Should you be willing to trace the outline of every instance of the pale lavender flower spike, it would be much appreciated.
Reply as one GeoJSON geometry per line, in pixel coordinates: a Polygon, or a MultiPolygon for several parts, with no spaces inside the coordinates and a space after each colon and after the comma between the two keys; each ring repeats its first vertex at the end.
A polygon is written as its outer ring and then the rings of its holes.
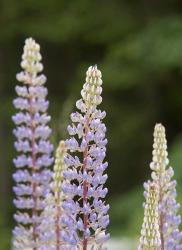
{"type": "Polygon", "coordinates": [[[14,159],[14,163],[17,169],[13,175],[16,185],[13,189],[16,195],[14,202],[17,208],[17,211],[14,217],[17,223],[13,231],[14,237],[13,244],[15,249],[22,250],[30,249],[35,250],[39,249],[39,234],[38,227],[40,223],[40,214],[45,204],[45,195],[49,190],[49,186],[52,174],[48,167],[53,163],[53,158],[50,156],[53,149],[53,145],[49,141],[51,130],[47,124],[50,120],[50,116],[47,115],[48,101],[46,101],[47,89],[44,85],[46,78],[43,74],[39,74],[43,68],[41,61],[40,46],[31,38],[25,40],[25,44],[21,65],[23,71],[17,74],[17,80],[24,84],[20,86],[18,85],[15,89],[18,96],[14,101],[14,105],[19,111],[12,119],[17,126],[13,132],[16,138],[15,147],[18,153],[18,157],[14,159]]]}
{"type": "Polygon", "coordinates": [[[109,219],[108,212],[109,206],[105,203],[104,199],[108,191],[104,186],[105,183],[108,177],[104,172],[108,165],[104,160],[106,153],[106,148],[107,140],[105,137],[106,127],[102,121],[106,114],[97,109],[97,107],[102,101],[101,93],[102,91],[102,84],[101,73],[97,68],[97,66],[90,66],[86,74],[86,81],[81,92],[82,99],[78,100],[76,105],[80,112],[76,112],[71,114],[72,125],[67,126],[70,137],[66,142],[66,146],[70,152],[65,158],[65,162],[68,168],[64,173],[65,181],[63,185],[63,192],[67,195],[67,200],[63,203],[64,215],[62,217],[62,221],[65,226],[65,230],[62,236],[64,240],[70,244],[70,249],[75,250],[79,249],[86,250],[90,249],[95,250],[97,249],[104,250],[108,249],[103,245],[109,239],[109,234],[106,233],[106,229],[109,223],[109,219]]]}
{"type": "Polygon", "coordinates": [[[41,216],[40,233],[41,245],[40,250],[70,250],[70,248],[62,239],[61,233],[62,229],[61,219],[62,213],[62,202],[65,198],[65,196],[62,191],[63,174],[63,170],[65,169],[64,157],[66,152],[65,142],[64,141],[60,141],[59,145],[56,151],[54,167],[53,178],[51,185],[51,192],[47,194],[46,199],[46,206],[41,216]]]}
{"type": "Polygon", "coordinates": [[[159,194],[159,226],[161,245],[161,250],[182,250],[182,232],[180,232],[181,216],[177,214],[180,207],[179,203],[177,203],[176,198],[176,181],[172,179],[174,173],[173,169],[169,164],[167,148],[167,142],[165,132],[165,128],[160,124],[156,124],[154,131],[153,157],[150,167],[152,170],[152,180],[144,184],[145,189],[148,190],[148,186],[149,186],[151,182],[155,184],[158,190],[159,194]]]}

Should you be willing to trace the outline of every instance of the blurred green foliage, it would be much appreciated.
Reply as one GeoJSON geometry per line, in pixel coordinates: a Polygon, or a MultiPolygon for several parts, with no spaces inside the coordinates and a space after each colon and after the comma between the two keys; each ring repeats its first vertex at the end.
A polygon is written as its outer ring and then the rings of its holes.
{"type": "MultiPolygon", "coordinates": [[[[0,155],[0,212],[0,238],[2,250],[8,250],[13,222],[12,217],[13,212],[12,199],[12,184],[11,176],[14,169],[12,159],[15,154],[11,132],[13,125],[11,121],[11,116],[15,111],[12,106],[12,101],[14,97],[15,75],[20,69],[19,65],[24,39],[30,36],[34,37],[41,45],[46,74],[48,78],[47,86],[49,90],[50,110],[52,117],[51,127],[54,131],[52,139],[56,145],[60,138],[67,138],[65,130],[69,120],[69,115],[74,107],[75,100],[79,98],[81,86],[84,82],[85,72],[89,65],[97,63],[103,74],[104,84],[103,103],[101,108],[107,111],[106,124],[108,128],[108,160],[110,164],[108,185],[110,192],[108,199],[111,203],[111,233],[119,235],[134,235],[139,234],[143,212],[142,205],[142,182],[149,177],[149,163],[151,158],[153,125],[157,122],[161,122],[166,126],[171,155],[171,161],[174,167],[178,181],[178,191],[182,190],[182,173],[181,166],[182,138],[181,134],[182,122],[181,114],[182,104],[182,0],[156,0],[152,1],[140,0],[73,0],[41,0],[37,1],[33,0],[16,1],[12,0],[0,0],[0,6],[0,155]]],[[[178,199],[182,201],[181,194],[178,199]]]]}

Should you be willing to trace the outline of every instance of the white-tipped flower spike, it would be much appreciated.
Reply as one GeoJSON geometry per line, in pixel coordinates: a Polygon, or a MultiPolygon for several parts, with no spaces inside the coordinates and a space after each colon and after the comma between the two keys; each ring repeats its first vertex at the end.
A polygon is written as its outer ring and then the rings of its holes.
{"type": "MultiPolygon", "coordinates": [[[[153,158],[152,163],[151,161],[150,167],[152,170],[151,178],[152,176],[152,182],[156,184],[158,188],[159,192],[159,225],[161,241],[161,250],[182,250],[182,243],[181,245],[182,233],[178,230],[181,222],[181,218],[179,214],[178,216],[178,212],[180,205],[176,201],[176,181],[172,179],[174,173],[173,168],[168,166],[169,164],[167,148],[167,142],[165,132],[165,128],[160,124],[156,124],[154,131],[153,158]]],[[[146,189],[149,182],[144,185],[146,189]]]]}
{"type": "Polygon", "coordinates": [[[106,154],[106,148],[107,140],[105,137],[106,128],[102,120],[105,116],[105,112],[102,112],[96,108],[102,101],[101,95],[102,89],[101,85],[102,85],[101,73],[97,68],[97,66],[90,66],[86,74],[86,81],[81,92],[82,98],[76,104],[77,108],[81,111],[71,114],[72,125],[68,125],[68,131],[71,138],[65,141],[69,152],[65,158],[65,162],[68,168],[64,173],[64,176],[66,180],[63,185],[63,191],[67,196],[67,200],[63,203],[64,215],[62,219],[65,226],[65,230],[63,234],[63,239],[70,244],[70,249],[80,249],[84,250],[91,249],[106,249],[103,244],[109,239],[109,234],[106,233],[106,229],[109,223],[109,217],[107,213],[110,205],[106,205],[104,199],[108,190],[104,186],[108,175],[103,173],[107,167],[107,162],[103,162],[106,154]]]}
{"type": "Polygon", "coordinates": [[[17,169],[13,176],[16,183],[14,190],[16,197],[14,203],[18,210],[14,216],[17,224],[13,232],[14,236],[14,242],[13,242],[15,249],[20,250],[30,249],[37,250],[39,246],[39,234],[40,214],[45,205],[45,196],[49,189],[52,173],[48,167],[54,162],[51,153],[54,147],[49,141],[51,130],[47,124],[50,120],[50,116],[48,116],[46,112],[49,104],[46,100],[47,88],[43,86],[47,78],[42,74],[38,73],[42,71],[43,67],[41,62],[40,47],[31,37],[25,41],[24,51],[21,64],[23,71],[17,75],[17,80],[23,83],[23,86],[16,86],[15,90],[16,90],[18,96],[14,101],[14,106],[20,111],[12,117],[14,122],[17,126],[13,132],[17,139],[15,143],[15,147],[18,153],[18,157],[14,159],[14,163],[17,169]]]}
{"type": "Polygon", "coordinates": [[[154,184],[149,184],[148,186],[148,190],[146,196],[146,201],[144,205],[144,218],[142,227],[141,232],[141,236],[139,245],[138,250],[161,250],[161,244],[159,228],[159,215],[158,206],[159,196],[157,188],[158,187],[154,184]]]}
{"type": "Polygon", "coordinates": [[[59,145],[56,151],[56,155],[54,169],[53,178],[52,189],[55,196],[56,201],[58,201],[58,204],[62,197],[61,192],[61,188],[63,180],[63,172],[65,169],[64,157],[65,157],[67,151],[64,140],[60,141],[59,145]]]}
{"type": "Polygon", "coordinates": [[[65,242],[62,240],[61,233],[62,227],[61,223],[62,209],[62,203],[64,199],[64,195],[62,191],[62,183],[64,178],[63,175],[63,170],[65,170],[64,158],[66,153],[65,141],[60,141],[59,145],[56,151],[55,163],[54,167],[53,180],[52,185],[51,183],[52,192],[49,193],[46,198],[46,206],[42,214],[42,219],[40,227],[41,240],[42,240],[41,246],[40,250],[70,250],[70,248],[66,246],[65,242]]]}

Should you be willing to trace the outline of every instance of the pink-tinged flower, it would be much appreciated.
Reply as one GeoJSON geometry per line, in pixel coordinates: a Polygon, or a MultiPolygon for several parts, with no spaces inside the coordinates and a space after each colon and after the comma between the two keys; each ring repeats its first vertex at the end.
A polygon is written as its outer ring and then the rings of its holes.
{"type": "Polygon", "coordinates": [[[96,108],[102,101],[101,93],[102,91],[102,86],[101,72],[95,66],[89,68],[86,74],[86,81],[81,92],[82,98],[75,103],[79,111],[71,114],[72,124],[68,126],[68,131],[71,139],[66,140],[66,145],[69,151],[65,158],[65,163],[68,169],[64,173],[65,180],[62,187],[63,191],[67,197],[65,202],[63,203],[64,215],[61,220],[65,226],[65,230],[62,235],[64,240],[70,244],[75,249],[106,249],[103,244],[109,239],[109,234],[106,233],[106,229],[109,223],[109,218],[108,213],[109,205],[106,204],[104,199],[108,191],[104,185],[108,177],[104,172],[108,165],[104,160],[106,153],[106,149],[107,139],[105,138],[106,128],[105,124],[101,120],[107,115],[96,108]]]}
{"type": "Polygon", "coordinates": [[[47,89],[44,85],[46,78],[43,74],[40,74],[43,68],[41,61],[40,46],[31,38],[25,40],[25,44],[21,65],[23,71],[17,74],[17,80],[20,81],[24,85],[14,87],[18,96],[14,101],[15,108],[19,110],[12,118],[15,124],[17,125],[13,132],[16,138],[15,145],[18,155],[14,160],[14,163],[17,169],[13,176],[16,183],[13,189],[16,195],[14,202],[17,208],[17,211],[14,217],[17,223],[13,231],[14,237],[14,242],[13,242],[15,249],[21,250],[30,249],[37,250],[40,242],[38,229],[40,222],[40,214],[45,205],[45,196],[49,189],[50,182],[52,177],[52,173],[48,167],[54,162],[51,153],[54,147],[49,141],[51,130],[47,124],[50,120],[50,116],[48,116],[46,112],[49,104],[46,99],[47,89]]]}

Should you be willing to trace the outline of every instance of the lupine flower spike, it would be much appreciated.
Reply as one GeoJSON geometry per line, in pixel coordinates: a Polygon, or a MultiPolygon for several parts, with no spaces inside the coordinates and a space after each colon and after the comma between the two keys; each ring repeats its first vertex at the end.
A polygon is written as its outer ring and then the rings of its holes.
{"type": "Polygon", "coordinates": [[[65,162],[68,168],[64,173],[64,177],[67,179],[63,185],[63,192],[68,196],[66,200],[63,204],[63,208],[65,212],[63,218],[63,222],[65,226],[65,230],[63,236],[64,240],[70,244],[70,249],[80,249],[84,250],[91,249],[106,249],[103,244],[109,239],[109,234],[106,233],[106,229],[109,223],[109,217],[107,213],[109,208],[104,199],[108,191],[107,188],[103,187],[107,179],[108,175],[103,173],[108,166],[107,162],[103,162],[106,155],[106,148],[107,140],[105,137],[106,127],[102,121],[106,114],[97,109],[97,107],[102,101],[101,93],[102,91],[102,86],[101,72],[95,66],[89,68],[86,74],[86,81],[81,92],[82,99],[78,100],[76,105],[80,112],[76,112],[71,114],[72,125],[68,125],[68,131],[71,138],[66,141],[66,145],[70,153],[65,158],[65,162]]]}
{"type": "Polygon", "coordinates": [[[148,189],[146,195],[146,201],[144,205],[144,218],[142,227],[141,232],[141,236],[139,245],[138,250],[159,250],[161,249],[161,245],[159,227],[159,222],[158,203],[159,196],[158,191],[156,185],[152,184],[150,184],[149,186],[148,184],[148,189]]]}
{"type": "Polygon", "coordinates": [[[12,175],[17,185],[13,188],[16,195],[14,202],[18,210],[14,216],[15,220],[17,221],[17,225],[14,230],[14,242],[13,242],[15,249],[22,250],[28,249],[37,250],[39,246],[39,233],[38,229],[40,222],[40,214],[43,209],[45,204],[45,200],[44,198],[49,189],[52,173],[49,169],[49,167],[53,162],[51,155],[53,148],[52,144],[49,141],[49,137],[51,133],[51,129],[46,124],[50,121],[50,117],[46,113],[49,103],[45,100],[47,93],[47,89],[43,86],[46,81],[46,77],[42,74],[39,74],[43,68],[41,61],[40,47],[31,37],[25,41],[24,51],[21,64],[23,71],[17,75],[17,80],[23,83],[23,86],[16,86],[15,90],[16,90],[18,96],[14,101],[14,105],[19,111],[13,118],[14,123],[18,126],[13,131],[16,138],[15,147],[18,153],[18,157],[14,159],[14,163],[18,170],[12,175]]]}
{"type": "MultiPolygon", "coordinates": [[[[152,176],[152,182],[156,185],[159,192],[159,226],[161,242],[161,250],[182,250],[182,243],[181,245],[182,233],[178,230],[181,222],[181,217],[178,213],[180,206],[176,201],[176,181],[172,179],[174,173],[173,169],[169,164],[167,148],[167,142],[165,132],[165,128],[160,124],[155,125],[154,134],[153,157],[150,167],[152,170],[151,178],[152,176]]],[[[148,185],[151,181],[143,185],[147,190],[148,185]]]]}
{"type": "Polygon", "coordinates": [[[63,170],[65,170],[64,157],[66,153],[65,141],[60,141],[59,145],[56,151],[55,166],[54,164],[53,182],[51,183],[51,187],[52,191],[47,195],[46,200],[46,206],[42,214],[42,220],[40,228],[41,237],[42,243],[41,250],[71,250],[65,244],[62,239],[61,234],[61,230],[62,230],[61,226],[62,206],[62,202],[64,198],[64,195],[61,190],[62,190],[63,174],[63,170]]]}

